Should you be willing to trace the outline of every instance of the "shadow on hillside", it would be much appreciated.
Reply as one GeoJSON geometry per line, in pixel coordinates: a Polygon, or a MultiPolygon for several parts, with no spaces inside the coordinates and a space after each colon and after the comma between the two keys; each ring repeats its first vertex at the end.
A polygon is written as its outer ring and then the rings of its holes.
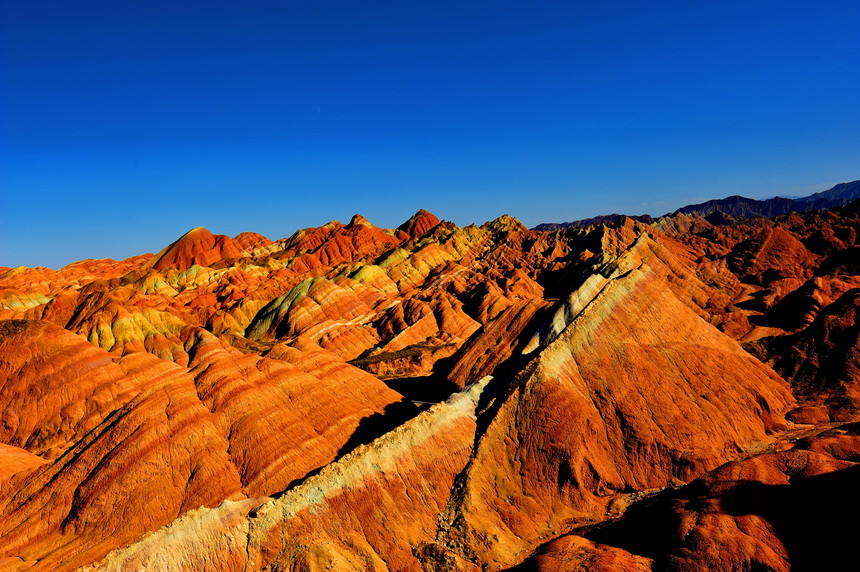
{"type": "Polygon", "coordinates": [[[856,466],[804,479],[796,479],[789,485],[766,485],[756,481],[743,481],[719,495],[721,511],[734,516],[757,515],[767,520],[789,553],[792,570],[801,571],[845,569],[846,563],[856,561],[857,520],[860,509],[860,466],[856,466]]]}
{"type": "Polygon", "coordinates": [[[353,433],[347,441],[339,450],[336,456],[337,460],[361,445],[367,444],[396,428],[417,415],[420,411],[414,404],[407,400],[401,401],[392,403],[386,406],[382,413],[375,413],[361,420],[353,433]]]}
{"type": "MultiPolygon", "coordinates": [[[[340,448],[331,463],[335,462],[359,446],[370,443],[379,437],[389,432],[414,417],[420,412],[419,408],[406,399],[389,404],[381,413],[378,412],[362,419],[350,437],[340,448]]],[[[304,475],[291,481],[281,493],[272,496],[277,497],[300,485],[308,479],[316,475],[322,470],[323,465],[310,471],[304,475]]]]}
{"type": "Polygon", "coordinates": [[[584,536],[596,543],[614,546],[635,554],[654,559],[654,570],[664,570],[668,569],[667,556],[681,545],[678,534],[681,518],[674,509],[684,501],[679,496],[679,491],[669,490],[630,506],[622,520],[608,525],[584,536]]]}
{"type": "Polygon", "coordinates": [[[389,388],[399,393],[411,401],[425,403],[437,403],[445,400],[453,393],[459,391],[457,385],[451,382],[443,375],[435,373],[428,376],[406,377],[384,380],[383,381],[389,388]]]}
{"type": "Polygon", "coordinates": [[[679,532],[681,522],[680,513],[686,511],[720,513],[733,516],[757,515],[766,520],[787,551],[793,571],[843,570],[846,563],[854,561],[857,532],[857,516],[860,512],[860,465],[812,477],[793,479],[791,485],[767,485],[757,481],[742,481],[724,484],[716,490],[707,489],[699,480],[678,491],[670,491],[632,506],[622,520],[584,534],[591,541],[621,548],[635,554],[652,558],[655,562],[654,570],[673,570],[671,555],[684,547],[679,532]]]}

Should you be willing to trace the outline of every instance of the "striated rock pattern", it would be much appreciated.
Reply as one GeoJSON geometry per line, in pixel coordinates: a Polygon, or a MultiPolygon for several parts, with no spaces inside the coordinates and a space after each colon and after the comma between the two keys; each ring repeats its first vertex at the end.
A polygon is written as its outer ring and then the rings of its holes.
{"type": "Polygon", "coordinates": [[[839,522],[857,508],[855,465],[860,457],[860,360],[858,352],[858,210],[858,206],[739,221],[681,213],[655,220],[615,216],[545,232],[530,230],[510,216],[462,228],[422,210],[395,229],[380,229],[359,215],[274,241],[250,231],[232,238],[195,228],[159,252],[119,261],[90,259],[61,268],[0,268],[0,570],[689,570],[822,569],[846,555],[848,527],[818,526],[810,543],[801,532],[809,522],[839,522]]]}
{"type": "Polygon", "coordinates": [[[172,268],[180,270],[186,270],[194,265],[209,266],[225,258],[237,258],[241,255],[239,250],[231,239],[225,235],[214,235],[203,227],[198,227],[189,231],[154,257],[151,264],[154,269],[161,270],[172,268]]]}
{"type": "Polygon", "coordinates": [[[600,520],[610,497],[625,491],[665,487],[675,479],[686,481],[728,460],[753,441],[765,439],[768,432],[782,427],[782,415],[794,402],[784,383],[775,373],[745,352],[737,343],[697,316],[666,287],[657,270],[657,256],[644,236],[595,276],[603,279],[597,288],[588,283],[574,293],[564,313],[565,323],[528,355],[538,354],[520,371],[482,436],[468,469],[461,477],[461,489],[444,516],[448,528],[440,538],[474,560],[498,569],[515,565],[546,539],[559,534],[573,523],[600,520]]]}
{"type": "Polygon", "coordinates": [[[860,201],[838,209],[789,215],[772,219],[753,219],[724,227],[715,227],[699,219],[685,233],[673,221],[663,225],[671,236],[689,246],[698,256],[697,273],[735,295],[732,304],[718,311],[709,308],[710,321],[730,335],[743,342],[747,350],[772,366],[791,383],[797,396],[805,403],[797,418],[848,420],[860,409],[858,390],[858,356],[860,351],[856,307],[857,294],[860,290],[860,271],[858,241],[860,233],[860,201]]]}

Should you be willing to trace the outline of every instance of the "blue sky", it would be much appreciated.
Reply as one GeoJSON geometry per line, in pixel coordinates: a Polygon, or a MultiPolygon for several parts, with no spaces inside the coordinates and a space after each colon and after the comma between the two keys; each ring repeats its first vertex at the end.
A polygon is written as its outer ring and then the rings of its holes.
{"type": "Polygon", "coordinates": [[[253,2],[4,0],[0,5],[0,265],[60,266],[81,258],[120,257],[156,251],[191,227],[202,225],[217,233],[260,232],[274,239],[359,212],[381,226],[395,226],[422,207],[459,224],[480,223],[507,212],[529,225],[615,212],[663,214],[687,203],[734,194],[756,197],[808,194],[860,176],[860,2],[402,2],[253,2]]]}

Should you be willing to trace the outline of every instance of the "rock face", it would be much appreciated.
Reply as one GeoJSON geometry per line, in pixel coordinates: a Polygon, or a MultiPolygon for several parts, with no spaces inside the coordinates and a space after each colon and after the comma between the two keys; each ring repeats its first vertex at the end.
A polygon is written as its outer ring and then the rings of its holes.
{"type": "MultiPolygon", "coordinates": [[[[807,520],[844,518],[854,506],[859,439],[853,422],[860,416],[860,366],[857,357],[858,207],[841,209],[735,222],[684,214],[653,221],[614,216],[577,228],[534,232],[506,214],[481,226],[458,227],[422,210],[394,230],[378,228],[359,215],[273,241],[250,231],[231,238],[198,227],[159,252],[122,261],[86,260],[61,269],[4,269],[0,277],[0,570],[664,570],[810,569],[817,555],[800,533],[807,520]],[[820,509],[815,495],[833,496],[832,509],[820,509]]],[[[834,527],[822,527],[820,546],[843,537],[834,527]]]]}

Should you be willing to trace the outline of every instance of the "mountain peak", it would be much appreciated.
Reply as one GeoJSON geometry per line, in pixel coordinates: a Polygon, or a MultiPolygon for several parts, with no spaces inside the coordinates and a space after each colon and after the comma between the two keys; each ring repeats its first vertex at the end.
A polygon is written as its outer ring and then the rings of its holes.
{"type": "Polygon", "coordinates": [[[347,226],[347,228],[353,228],[359,225],[371,227],[375,226],[367,219],[363,216],[359,214],[354,214],[347,226]]]}
{"type": "Polygon", "coordinates": [[[517,231],[519,232],[528,230],[526,226],[516,218],[507,214],[503,214],[495,219],[484,224],[483,227],[493,232],[508,231],[517,231]]]}
{"type": "Polygon", "coordinates": [[[162,270],[170,268],[184,270],[196,264],[206,267],[223,258],[236,258],[240,256],[240,252],[231,239],[225,235],[215,235],[200,225],[188,231],[153,257],[151,264],[156,270],[162,270]]]}
{"type": "Polygon", "coordinates": [[[426,210],[421,208],[406,221],[396,228],[414,237],[418,237],[425,234],[440,223],[438,217],[426,210]]]}

